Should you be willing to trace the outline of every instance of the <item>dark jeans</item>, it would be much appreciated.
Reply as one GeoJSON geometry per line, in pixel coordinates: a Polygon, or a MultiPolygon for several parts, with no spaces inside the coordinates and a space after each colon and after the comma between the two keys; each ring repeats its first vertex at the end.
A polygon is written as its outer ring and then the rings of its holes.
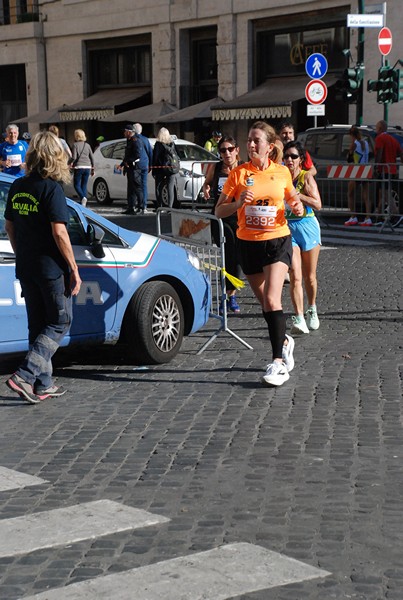
{"type": "Polygon", "coordinates": [[[84,197],[87,198],[87,185],[90,174],[90,169],[76,168],[74,171],[74,186],[75,190],[79,197],[80,203],[84,197]]]}
{"type": "Polygon", "coordinates": [[[134,210],[135,206],[140,210],[144,209],[143,208],[143,188],[141,174],[141,170],[138,168],[129,167],[126,172],[127,180],[127,201],[129,210],[134,210]]]}
{"type": "Polygon", "coordinates": [[[61,341],[70,327],[72,319],[72,296],[66,297],[65,292],[65,279],[63,275],[54,280],[43,279],[39,277],[23,278],[21,282],[22,291],[25,301],[28,320],[29,340],[29,350],[23,362],[17,370],[16,373],[36,389],[40,388],[45,389],[52,385],[52,357],[59,347],[61,341]]]}
{"type": "Polygon", "coordinates": [[[147,186],[148,176],[148,169],[141,169],[142,191],[143,189],[143,204],[142,208],[145,209],[147,208],[148,196],[148,190],[147,186]]]}

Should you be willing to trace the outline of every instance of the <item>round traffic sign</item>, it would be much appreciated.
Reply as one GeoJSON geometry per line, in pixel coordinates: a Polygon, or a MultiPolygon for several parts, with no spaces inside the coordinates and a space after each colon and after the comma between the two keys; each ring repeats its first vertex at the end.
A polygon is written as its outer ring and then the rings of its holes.
{"type": "Polygon", "coordinates": [[[391,30],[387,27],[383,27],[380,31],[378,35],[378,46],[380,51],[382,55],[387,56],[390,52],[392,48],[392,34],[391,30]]]}
{"type": "Polygon", "coordinates": [[[308,76],[313,79],[322,79],[325,75],[328,68],[328,64],[327,60],[323,54],[319,53],[314,53],[309,56],[306,61],[305,65],[305,69],[308,76]]]}
{"type": "Polygon", "coordinates": [[[326,100],[327,94],[327,87],[325,83],[321,80],[317,79],[312,79],[307,85],[305,89],[305,96],[307,100],[310,104],[316,105],[320,105],[326,100]]]}

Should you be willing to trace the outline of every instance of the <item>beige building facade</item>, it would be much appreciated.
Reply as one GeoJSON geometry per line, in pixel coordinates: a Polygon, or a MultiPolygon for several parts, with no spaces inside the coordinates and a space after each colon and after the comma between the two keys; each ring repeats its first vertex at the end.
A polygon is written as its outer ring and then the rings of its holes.
{"type": "MultiPolygon", "coordinates": [[[[82,127],[93,137],[102,133],[118,136],[120,125],[103,123],[101,119],[131,108],[166,100],[179,109],[217,96],[225,105],[212,112],[215,121],[205,118],[170,124],[170,130],[199,142],[214,128],[233,133],[243,139],[249,125],[257,118],[264,118],[277,127],[283,119],[292,119],[299,131],[314,125],[314,118],[306,115],[305,87],[309,80],[305,72],[305,59],[314,52],[322,52],[328,60],[328,73],[323,79],[329,91],[325,106],[325,116],[316,118],[318,124],[356,121],[356,106],[337,99],[333,85],[347,65],[342,49],[350,48],[353,66],[357,58],[358,29],[347,27],[347,15],[357,13],[359,5],[338,0],[251,0],[247,3],[239,0],[125,0],[39,0],[22,4],[15,0],[0,30],[0,71],[1,87],[0,106],[3,129],[10,120],[42,113],[45,121],[31,120],[27,125],[32,132],[49,121],[51,108],[60,110],[57,121],[70,142],[74,128],[82,127]],[[3,89],[7,81],[14,88],[7,93],[3,89]],[[236,99],[249,93],[241,102],[236,99]]],[[[378,28],[365,28],[365,66],[363,123],[373,124],[384,116],[384,106],[376,103],[376,93],[367,93],[366,80],[376,78],[382,59],[377,43],[378,28]]],[[[392,66],[403,56],[403,24],[400,0],[388,0],[386,22],[393,32],[393,47],[388,59],[392,66]]],[[[389,124],[403,124],[403,101],[389,106],[389,124]]],[[[148,123],[146,132],[150,134],[159,127],[148,123]]]]}

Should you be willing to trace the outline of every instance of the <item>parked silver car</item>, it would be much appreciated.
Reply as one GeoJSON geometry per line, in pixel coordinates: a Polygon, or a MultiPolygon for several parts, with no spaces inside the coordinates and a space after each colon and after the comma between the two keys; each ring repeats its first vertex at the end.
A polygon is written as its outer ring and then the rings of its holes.
{"type": "MultiPolygon", "coordinates": [[[[89,178],[88,190],[95,198],[99,204],[110,204],[116,199],[127,199],[127,186],[126,177],[116,168],[123,160],[126,144],[126,139],[118,139],[101,143],[94,153],[95,163],[95,175],[89,178]]],[[[189,203],[196,202],[201,194],[204,181],[203,164],[210,161],[217,161],[217,157],[198,145],[184,139],[174,138],[175,146],[180,159],[180,169],[177,179],[176,200],[180,203],[189,203]]],[[[155,183],[151,173],[148,174],[148,197],[150,202],[155,202],[155,183]]],[[[163,203],[167,196],[167,190],[162,189],[163,203]]],[[[156,142],[156,138],[149,138],[152,148],[156,142]]]]}

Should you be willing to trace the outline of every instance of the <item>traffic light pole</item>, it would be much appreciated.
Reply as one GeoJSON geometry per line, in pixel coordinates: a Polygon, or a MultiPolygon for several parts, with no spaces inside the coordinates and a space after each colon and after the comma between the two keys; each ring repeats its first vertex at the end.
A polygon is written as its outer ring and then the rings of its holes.
{"type": "MultiPolygon", "coordinates": [[[[357,67],[364,68],[364,52],[365,32],[365,28],[359,28],[358,31],[357,63],[357,67]]],[[[364,86],[362,81],[357,91],[356,116],[356,125],[362,125],[363,119],[363,94],[364,86]]],[[[358,10],[359,14],[364,14],[365,10],[365,4],[364,0],[358,0],[358,10]]]]}

